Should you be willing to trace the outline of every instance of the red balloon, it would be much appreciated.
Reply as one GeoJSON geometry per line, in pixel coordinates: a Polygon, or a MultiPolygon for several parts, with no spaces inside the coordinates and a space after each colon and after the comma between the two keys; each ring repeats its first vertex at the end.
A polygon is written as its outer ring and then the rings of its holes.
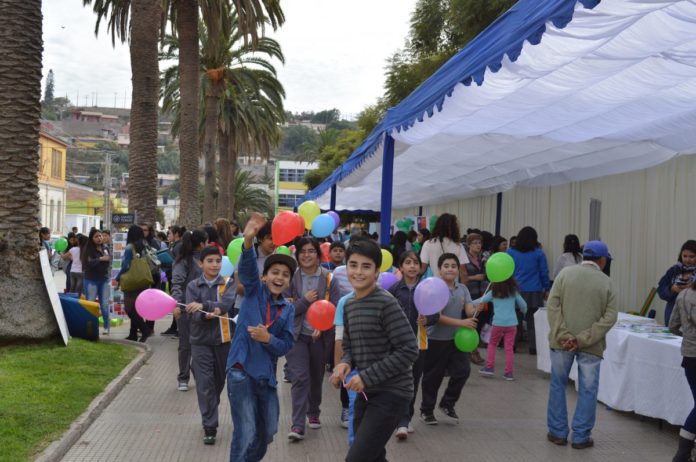
{"type": "Polygon", "coordinates": [[[300,237],[304,235],[305,231],[305,223],[304,218],[297,213],[293,213],[294,218],[296,223],[295,224],[296,228],[295,233],[295,237],[300,237]]]}
{"type": "Polygon", "coordinates": [[[272,240],[276,246],[283,245],[293,240],[296,236],[296,220],[292,212],[286,211],[281,211],[274,219],[272,223],[272,240]]]}
{"type": "Polygon", "coordinates": [[[330,260],[330,247],[331,243],[325,242],[320,245],[321,253],[321,261],[324,262],[329,262],[330,260]]]}
{"type": "Polygon", "coordinates": [[[336,309],[333,303],[327,300],[318,300],[311,304],[307,312],[307,320],[311,326],[318,330],[323,331],[330,329],[334,324],[335,313],[336,309]]]}

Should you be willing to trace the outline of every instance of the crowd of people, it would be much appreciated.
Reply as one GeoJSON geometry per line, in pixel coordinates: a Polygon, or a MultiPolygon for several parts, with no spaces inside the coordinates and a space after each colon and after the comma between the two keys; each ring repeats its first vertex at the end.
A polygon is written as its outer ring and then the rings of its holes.
{"type": "MultiPolygon", "coordinates": [[[[456,216],[446,213],[438,217],[432,230],[395,231],[389,246],[380,247],[375,236],[357,228],[319,240],[307,235],[294,240],[294,256],[275,253],[271,222],[254,213],[241,234],[239,224],[222,219],[194,230],[172,225],[167,234],[155,232],[151,225],[130,226],[118,280],[123,287],[125,310],[131,321],[128,339],[144,342],[154,332],[154,323],[140,318],[134,303],[141,291],[154,287],[169,291],[179,304],[171,326],[162,334],[178,336],[178,391],[189,391],[190,374],[194,375],[205,444],[216,444],[220,397],[226,382],[234,427],[230,461],[261,460],[278,430],[277,359],[286,357],[281,377],[291,384],[292,418],[287,438],[296,443],[307,437],[306,429],[321,429],[321,399],[341,400],[341,425],[348,429],[348,461],[386,460],[385,444],[393,436],[404,441],[412,434],[418,388],[423,390],[418,412],[423,423],[436,426],[439,418],[457,424],[455,406],[470,375],[472,362],[482,377],[494,377],[496,351],[502,341],[505,358],[503,379],[514,381],[514,358],[519,342],[526,340],[529,354],[536,354],[534,313],[545,304],[548,309],[552,369],[548,413],[548,441],[564,446],[570,435],[573,448],[591,447],[600,369],[606,334],[618,319],[614,292],[609,277],[610,254],[606,245],[598,240],[581,244],[577,235],[568,235],[550,276],[546,255],[533,227],[525,227],[509,239],[471,228],[462,236],[456,216]],[[421,316],[413,297],[419,282],[428,276],[442,279],[449,289],[449,302],[438,314],[421,316]],[[514,275],[505,281],[487,281],[486,261],[497,252],[506,252],[515,262],[514,275]],[[323,299],[337,306],[334,327],[320,332],[307,319],[311,305],[323,299]],[[564,389],[574,360],[578,363],[580,379],[577,407],[569,430],[564,389]],[[476,347],[470,354],[457,349],[453,340],[459,327],[478,329],[485,359],[476,347]],[[243,236],[242,253],[232,276],[220,275],[226,246],[243,236]],[[379,282],[383,249],[392,253],[398,282],[384,291],[379,282]],[[325,373],[341,392],[331,399],[322,395],[325,373]],[[145,268],[141,283],[133,285],[138,268],[145,268]]],[[[696,241],[686,241],[677,260],[660,281],[658,294],[669,303],[664,322],[685,338],[682,348],[687,379],[696,397],[696,327],[691,318],[696,296],[696,241]]],[[[69,233],[67,250],[59,257],[65,264],[67,290],[100,302],[106,335],[109,331],[108,289],[111,255],[109,232],[92,229],[88,235],[69,233]]],[[[696,412],[692,412],[682,431],[676,462],[684,460],[696,437],[696,412]]],[[[41,245],[52,254],[49,229],[41,228],[41,245]]]]}

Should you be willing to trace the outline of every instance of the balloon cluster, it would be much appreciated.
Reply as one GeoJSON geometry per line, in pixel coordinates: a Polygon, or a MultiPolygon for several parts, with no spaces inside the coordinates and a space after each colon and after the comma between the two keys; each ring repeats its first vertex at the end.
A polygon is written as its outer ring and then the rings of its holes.
{"type": "Polygon", "coordinates": [[[396,226],[399,230],[404,232],[407,233],[411,230],[414,224],[414,222],[412,218],[408,217],[401,219],[396,222],[396,226]]]}
{"type": "Polygon", "coordinates": [[[332,211],[322,214],[318,204],[313,201],[304,201],[298,208],[298,214],[304,221],[304,225],[306,229],[311,231],[312,235],[319,238],[327,237],[340,225],[340,218],[336,212],[332,211]]]}

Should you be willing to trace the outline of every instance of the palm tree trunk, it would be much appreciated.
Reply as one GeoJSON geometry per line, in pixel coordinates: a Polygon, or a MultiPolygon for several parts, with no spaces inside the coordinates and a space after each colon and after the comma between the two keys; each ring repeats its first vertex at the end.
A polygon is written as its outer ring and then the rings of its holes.
{"type": "Polygon", "coordinates": [[[0,344],[18,341],[47,339],[56,335],[57,328],[39,264],[38,207],[39,130],[42,57],[42,16],[40,0],[0,0],[0,14],[3,24],[0,28],[0,127],[0,235],[0,330],[0,344]]]}
{"type": "Polygon", "coordinates": [[[161,9],[161,2],[149,0],[131,0],[131,30],[130,49],[133,89],[130,124],[129,169],[129,212],[136,213],[137,221],[153,223],[156,221],[157,195],[157,154],[159,83],[158,45],[161,9]]]}
{"type": "Polygon", "coordinates": [[[201,223],[198,197],[199,169],[198,165],[199,151],[198,147],[199,133],[199,63],[198,0],[178,0],[177,9],[177,29],[179,40],[180,103],[180,132],[179,136],[180,158],[180,203],[179,224],[192,229],[201,223]]]}
{"type": "Polygon", "coordinates": [[[209,82],[209,86],[206,97],[206,110],[204,152],[205,165],[204,186],[203,222],[207,223],[212,223],[215,219],[215,208],[216,194],[215,174],[217,130],[219,114],[219,102],[223,87],[222,80],[215,80],[211,78],[209,82]]]}
{"type": "Polygon", "coordinates": [[[229,205],[229,166],[229,133],[220,128],[218,132],[220,165],[219,174],[219,188],[217,213],[215,214],[219,217],[232,217],[228,215],[229,205]]]}
{"type": "Polygon", "coordinates": [[[228,185],[229,191],[229,203],[228,216],[233,219],[239,219],[238,215],[235,210],[236,206],[236,185],[237,163],[238,153],[233,143],[229,143],[229,160],[228,173],[229,181],[228,185]]]}

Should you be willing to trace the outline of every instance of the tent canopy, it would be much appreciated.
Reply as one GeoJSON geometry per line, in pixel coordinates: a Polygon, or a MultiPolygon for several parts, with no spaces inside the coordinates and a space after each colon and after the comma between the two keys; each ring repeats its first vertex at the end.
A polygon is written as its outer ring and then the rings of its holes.
{"type": "Polygon", "coordinates": [[[651,167],[678,155],[696,153],[696,1],[667,0],[520,0],[397,106],[389,110],[382,121],[348,160],[303,199],[315,199],[322,208],[330,208],[332,187],[335,191],[335,210],[381,209],[380,192],[383,188],[383,167],[385,137],[393,137],[393,209],[438,203],[504,191],[519,186],[549,186],[651,167]]]}

